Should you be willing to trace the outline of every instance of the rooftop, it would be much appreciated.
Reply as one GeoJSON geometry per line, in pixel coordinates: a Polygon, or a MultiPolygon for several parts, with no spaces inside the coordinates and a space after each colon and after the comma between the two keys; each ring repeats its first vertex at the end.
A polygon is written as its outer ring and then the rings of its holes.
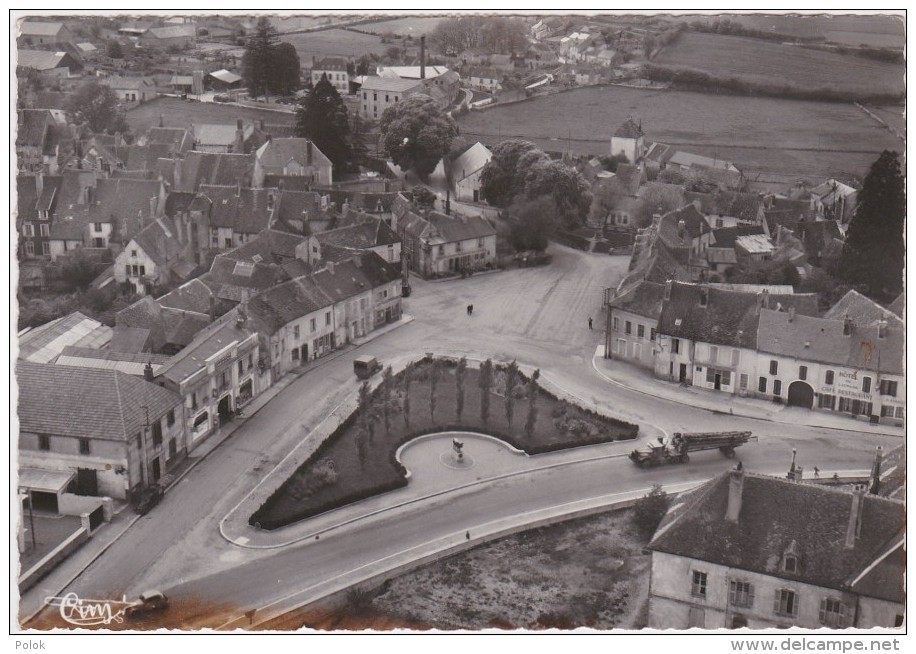
{"type": "Polygon", "coordinates": [[[250,325],[239,324],[239,309],[234,309],[196,334],[193,340],[177,354],[172,357],[157,373],[157,377],[162,377],[178,384],[200,370],[206,368],[210,358],[235,343],[240,343],[256,333],[250,325]]]}
{"type": "Polygon", "coordinates": [[[98,348],[104,347],[112,338],[112,329],[96,320],[89,318],[78,311],[27,331],[19,337],[19,358],[34,363],[44,363],[53,362],[66,346],[74,346],[98,348]]]}

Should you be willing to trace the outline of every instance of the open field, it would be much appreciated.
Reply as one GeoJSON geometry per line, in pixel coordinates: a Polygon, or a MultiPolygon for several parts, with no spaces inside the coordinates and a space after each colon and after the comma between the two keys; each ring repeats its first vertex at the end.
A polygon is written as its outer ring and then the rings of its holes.
{"type": "Polygon", "coordinates": [[[890,16],[810,16],[766,15],[758,15],[684,16],[677,19],[692,22],[696,20],[709,23],[722,17],[736,22],[747,28],[775,32],[792,36],[805,37],[822,37],[829,41],[852,46],[866,45],[872,47],[893,47],[902,48],[905,43],[905,29],[901,19],[890,16]]]}
{"type": "Polygon", "coordinates": [[[854,92],[866,95],[885,93],[901,93],[904,89],[905,66],[851,55],[846,55],[756,39],[687,31],[677,41],[663,50],[654,60],[656,64],[686,66],[722,76],[764,80],[768,82],[790,82],[808,88],[827,87],[834,90],[854,92]]]}
{"type": "Polygon", "coordinates": [[[381,43],[380,37],[368,35],[341,29],[332,29],[315,32],[283,35],[282,41],[292,43],[296,49],[303,67],[310,67],[313,57],[339,56],[349,58],[357,58],[365,54],[384,54],[391,45],[381,43]]]}
{"type": "Polygon", "coordinates": [[[867,108],[877,115],[891,126],[896,128],[902,134],[906,135],[906,119],[904,113],[906,108],[902,105],[898,106],[873,106],[871,105],[867,108]]]}
{"type": "Polygon", "coordinates": [[[160,98],[141,105],[127,112],[127,121],[134,134],[142,134],[150,127],[158,125],[161,114],[165,127],[182,127],[189,128],[192,123],[233,123],[240,118],[246,121],[254,121],[262,119],[268,124],[292,124],[295,119],[294,114],[215,103],[190,102],[174,98],[160,98]]]}
{"type": "Polygon", "coordinates": [[[530,629],[591,627],[599,630],[644,628],[650,556],[641,552],[646,540],[633,528],[629,509],[576,520],[517,534],[432,563],[393,579],[377,591],[350,594],[336,602],[324,602],[304,608],[264,625],[264,629],[296,629],[304,626],[317,629],[349,630],[436,629],[530,629]]]}
{"type": "Polygon", "coordinates": [[[681,146],[686,150],[733,161],[749,177],[787,184],[801,177],[816,181],[841,172],[862,178],[883,149],[902,151],[903,144],[884,128],[851,104],[831,103],[719,95],[680,91],[634,89],[619,87],[593,87],[468,114],[458,120],[463,135],[493,144],[510,137],[527,138],[546,150],[588,154],[607,154],[612,132],[630,116],[640,118],[647,139],[681,146]]]}
{"type": "Polygon", "coordinates": [[[389,33],[404,36],[409,35],[414,37],[426,34],[430,34],[443,19],[443,17],[413,16],[399,18],[370,23],[359,26],[359,29],[375,32],[381,34],[385,34],[389,33]]]}

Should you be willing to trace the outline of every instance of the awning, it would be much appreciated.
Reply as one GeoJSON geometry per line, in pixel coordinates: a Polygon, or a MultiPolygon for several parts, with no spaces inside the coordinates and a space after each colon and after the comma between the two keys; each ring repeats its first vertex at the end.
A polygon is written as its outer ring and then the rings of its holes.
{"type": "Polygon", "coordinates": [[[73,478],[75,473],[71,471],[50,470],[35,468],[20,468],[19,473],[18,488],[22,490],[28,490],[60,494],[69,484],[73,478]]]}

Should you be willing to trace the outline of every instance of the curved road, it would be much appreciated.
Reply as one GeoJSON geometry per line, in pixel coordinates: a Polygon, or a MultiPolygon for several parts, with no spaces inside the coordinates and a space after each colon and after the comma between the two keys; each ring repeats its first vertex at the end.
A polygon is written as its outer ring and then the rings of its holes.
{"type": "MultiPolygon", "coordinates": [[[[349,353],[326,362],[290,385],[215,450],[168,494],[161,505],[133,526],[66,589],[88,598],[133,593],[155,585],[179,599],[179,606],[156,618],[156,626],[221,626],[255,608],[255,622],[275,608],[303,602],[444,549],[460,547],[467,531],[476,537],[542,518],[550,507],[581,508],[593,498],[644,491],[654,483],[672,485],[701,482],[732,465],[714,453],[698,455],[687,465],[642,472],[622,457],[588,460],[483,484],[399,510],[394,520],[384,513],[323,537],[279,550],[259,551],[236,547],[221,538],[216,525],[296,443],[300,442],[330,411],[357,389],[349,353]]],[[[602,289],[615,285],[627,267],[626,258],[589,255],[552,244],[553,265],[438,283],[413,281],[414,293],[404,306],[416,320],[360,348],[385,360],[428,351],[510,359],[541,368],[547,381],[560,385],[576,396],[636,422],[650,423],[668,431],[707,429],[751,429],[761,440],[740,452],[748,470],[779,473],[786,470],[792,446],[798,449],[800,461],[815,462],[824,471],[868,468],[876,443],[894,447],[899,438],[772,423],[719,415],[635,393],[605,382],[590,364],[603,332],[586,328],[589,315],[601,326],[602,289]],[[476,305],[473,317],[467,317],[463,308],[469,303],[476,305]]],[[[24,596],[20,612],[26,616],[37,608],[45,595],[60,590],[39,585],[24,596]]],[[[585,460],[592,447],[576,451],[585,460]]],[[[46,609],[37,622],[51,618],[46,609]]]]}

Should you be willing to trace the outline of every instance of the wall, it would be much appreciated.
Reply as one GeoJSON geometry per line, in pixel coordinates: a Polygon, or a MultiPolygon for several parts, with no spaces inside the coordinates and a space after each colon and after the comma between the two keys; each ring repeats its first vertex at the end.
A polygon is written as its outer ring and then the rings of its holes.
{"type": "Polygon", "coordinates": [[[312,81],[313,85],[320,81],[322,74],[327,75],[328,80],[335,89],[342,95],[349,94],[349,79],[347,71],[326,71],[313,69],[312,74],[312,81]]]}
{"type": "Polygon", "coordinates": [[[479,194],[481,187],[481,180],[482,168],[459,180],[456,184],[456,199],[460,201],[475,202],[483,201],[479,194]],[[474,191],[478,191],[478,197],[474,198],[474,191]]]}
{"type": "Polygon", "coordinates": [[[895,626],[898,617],[903,618],[905,611],[904,605],[873,598],[859,596],[859,610],[857,622],[855,626],[860,628],[889,627],[895,626]]]}
{"type": "Polygon", "coordinates": [[[611,358],[623,360],[652,369],[655,363],[656,357],[654,353],[657,348],[656,340],[652,340],[652,332],[657,326],[657,320],[637,315],[637,314],[610,307],[610,338],[611,358]],[[631,327],[631,334],[626,334],[626,324],[629,320],[631,327]],[[643,337],[639,336],[639,326],[643,326],[643,337]],[[620,343],[621,338],[625,343],[620,343]]]}
{"type": "Polygon", "coordinates": [[[19,441],[19,467],[32,467],[75,472],[79,468],[97,470],[98,495],[121,499],[126,499],[128,486],[130,482],[128,474],[118,474],[116,470],[127,470],[127,446],[125,442],[96,439],[90,439],[90,454],[84,455],[79,454],[79,439],[67,436],[50,435],[50,451],[38,450],[38,435],[21,431],[19,441]]]}
{"type": "Polygon", "coordinates": [[[133,239],[124,250],[116,257],[113,271],[115,279],[118,283],[130,282],[138,295],[146,295],[146,286],[141,280],[142,276],[154,283],[163,283],[168,281],[167,270],[159,271],[155,263],[133,239]],[[137,266],[138,271],[142,265],[143,273],[135,275],[128,267],[137,266]]]}

